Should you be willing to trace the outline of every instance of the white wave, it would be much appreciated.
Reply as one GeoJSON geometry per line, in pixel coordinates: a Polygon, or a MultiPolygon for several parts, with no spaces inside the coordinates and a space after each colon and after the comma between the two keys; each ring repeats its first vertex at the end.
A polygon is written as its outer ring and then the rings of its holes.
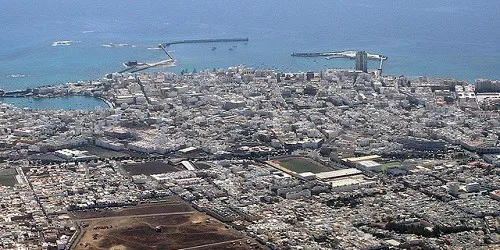
{"type": "Polygon", "coordinates": [[[135,47],[135,45],[128,44],[124,43],[116,45],[119,47],[135,47]]]}
{"type": "Polygon", "coordinates": [[[72,45],[70,44],[74,42],[70,40],[62,40],[60,41],[56,41],[52,43],[52,46],[67,46],[72,45]]]}
{"type": "Polygon", "coordinates": [[[30,75],[20,74],[10,74],[12,75],[7,75],[7,78],[20,78],[27,77],[30,75]]]}
{"type": "Polygon", "coordinates": [[[88,33],[93,33],[96,31],[92,30],[86,30],[84,31],[81,32],[85,34],[88,33]]]}
{"type": "Polygon", "coordinates": [[[137,45],[132,45],[124,43],[120,44],[108,43],[109,44],[104,44],[101,46],[106,47],[130,47],[135,48],[136,46],[137,45]]]}

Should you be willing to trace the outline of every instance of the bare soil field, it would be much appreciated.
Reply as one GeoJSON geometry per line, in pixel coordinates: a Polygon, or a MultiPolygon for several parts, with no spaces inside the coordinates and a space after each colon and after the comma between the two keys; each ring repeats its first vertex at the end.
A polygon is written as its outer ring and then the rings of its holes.
{"type": "Polygon", "coordinates": [[[181,169],[177,167],[161,161],[154,161],[150,162],[142,163],[128,164],[124,165],[121,167],[131,175],[138,175],[143,174],[147,175],[165,173],[181,171],[183,169],[181,169]]]}
{"type": "Polygon", "coordinates": [[[118,250],[147,249],[179,249],[196,247],[196,249],[252,249],[246,243],[242,235],[232,229],[228,229],[225,225],[214,219],[202,213],[196,212],[195,213],[138,217],[126,217],[97,219],[83,222],[84,230],[82,238],[76,244],[75,249],[114,249],[118,250]]]}
{"type": "Polygon", "coordinates": [[[167,203],[150,204],[144,205],[139,205],[131,207],[118,208],[114,209],[103,209],[91,211],[77,211],[72,213],[73,217],[77,220],[82,220],[98,218],[116,217],[131,216],[141,216],[146,215],[174,213],[191,212],[195,210],[191,206],[176,200],[172,198],[172,201],[167,203]]]}

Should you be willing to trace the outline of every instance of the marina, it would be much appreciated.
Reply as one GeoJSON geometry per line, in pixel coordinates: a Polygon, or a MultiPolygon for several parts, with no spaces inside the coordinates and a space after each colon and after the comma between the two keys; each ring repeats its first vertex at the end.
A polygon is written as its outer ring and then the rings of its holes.
{"type": "Polygon", "coordinates": [[[16,106],[16,107],[32,109],[40,109],[63,110],[93,110],[98,109],[113,108],[113,103],[106,101],[102,98],[98,98],[90,96],[71,95],[73,96],[50,97],[44,98],[36,98],[32,96],[19,97],[15,98],[5,97],[0,97],[0,103],[4,103],[16,106]]]}
{"type": "Polygon", "coordinates": [[[70,110],[92,110],[100,108],[114,108],[114,104],[105,98],[86,93],[83,91],[68,91],[67,86],[47,86],[43,87],[13,90],[3,91],[5,90],[0,89],[0,103],[4,103],[16,106],[21,108],[38,109],[70,110]]]}

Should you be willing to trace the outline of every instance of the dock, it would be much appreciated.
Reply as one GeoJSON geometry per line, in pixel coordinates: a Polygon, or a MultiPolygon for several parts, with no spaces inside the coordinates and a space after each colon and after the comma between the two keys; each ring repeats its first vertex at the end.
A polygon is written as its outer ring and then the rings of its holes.
{"type": "Polygon", "coordinates": [[[24,89],[22,90],[18,90],[6,91],[0,90],[0,97],[15,97],[13,98],[21,97],[25,97],[33,94],[31,89],[24,89]]]}
{"type": "Polygon", "coordinates": [[[180,40],[164,43],[163,42],[162,46],[167,47],[176,44],[198,43],[210,43],[229,42],[248,42],[249,40],[249,38],[247,37],[245,38],[235,38],[215,39],[188,39],[180,40]]]}
{"type": "Polygon", "coordinates": [[[293,52],[291,55],[291,56],[296,57],[325,57],[330,55],[330,53],[338,53],[336,52],[293,52]]]}
{"type": "MultiPolygon", "coordinates": [[[[356,51],[348,50],[349,51],[328,52],[295,52],[291,54],[291,56],[296,57],[325,57],[326,59],[339,58],[344,58],[355,59],[356,57],[356,51]]],[[[388,58],[387,56],[379,55],[380,54],[367,53],[367,59],[372,60],[387,60],[388,58]]]]}

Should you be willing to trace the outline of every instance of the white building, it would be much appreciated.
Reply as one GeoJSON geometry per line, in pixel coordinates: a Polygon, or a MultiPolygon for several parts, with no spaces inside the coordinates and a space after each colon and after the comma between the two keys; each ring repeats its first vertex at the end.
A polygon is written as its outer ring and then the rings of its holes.
{"type": "Polygon", "coordinates": [[[370,160],[365,160],[367,161],[363,161],[357,162],[357,164],[358,168],[362,170],[375,171],[380,171],[381,169],[381,164],[378,163],[374,161],[370,160]]]}

